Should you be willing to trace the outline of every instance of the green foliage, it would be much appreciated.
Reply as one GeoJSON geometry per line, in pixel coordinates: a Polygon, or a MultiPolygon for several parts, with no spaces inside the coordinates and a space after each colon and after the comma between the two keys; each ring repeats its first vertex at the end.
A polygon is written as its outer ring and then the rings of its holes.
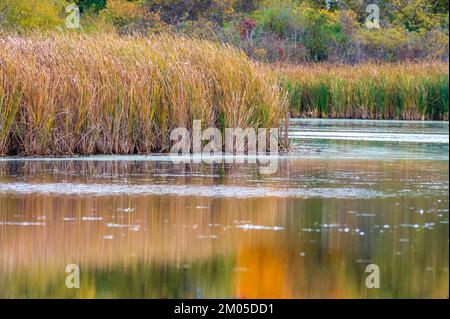
{"type": "Polygon", "coordinates": [[[0,0],[0,26],[11,29],[50,29],[63,24],[64,18],[64,9],[70,3],[65,0],[0,0]]]}
{"type": "Polygon", "coordinates": [[[319,61],[326,60],[330,53],[331,47],[333,43],[337,43],[345,38],[342,32],[342,26],[338,23],[336,15],[326,10],[315,10],[309,7],[304,7],[301,17],[305,30],[302,39],[305,46],[309,52],[310,57],[315,61],[319,61]]]}
{"type": "Polygon", "coordinates": [[[267,53],[263,56],[273,59],[274,55],[270,51],[283,51],[290,50],[291,53],[283,54],[282,59],[291,62],[308,60],[313,61],[322,61],[327,60],[349,62],[359,62],[369,60],[395,61],[427,58],[436,59],[448,59],[448,9],[448,1],[379,1],[380,9],[381,29],[369,29],[365,27],[366,11],[366,5],[361,1],[333,1],[329,7],[319,1],[267,0],[251,15],[258,22],[252,43],[246,43],[244,47],[247,53],[257,58],[261,48],[267,53]],[[273,39],[269,34],[274,34],[279,39],[285,39],[284,43],[273,39]],[[292,55],[292,48],[286,43],[293,43],[297,49],[292,55]],[[299,46],[305,50],[298,50],[299,46]],[[268,46],[267,42],[273,44],[268,46]]]}
{"type": "Polygon", "coordinates": [[[387,22],[403,26],[409,31],[431,30],[438,26],[448,28],[448,20],[449,0],[443,0],[390,0],[388,1],[382,1],[381,6],[387,17],[387,22]]]}
{"type": "Polygon", "coordinates": [[[145,11],[140,0],[108,0],[105,8],[100,12],[99,17],[103,19],[107,23],[111,24],[120,31],[126,29],[134,28],[136,29],[140,22],[144,19],[145,11]]]}
{"type": "Polygon", "coordinates": [[[275,6],[265,7],[258,10],[255,14],[256,20],[259,25],[264,31],[269,32],[273,32],[279,36],[287,35],[297,29],[299,22],[295,13],[292,9],[286,6],[282,5],[280,6],[275,6]]]}
{"type": "Polygon", "coordinates": [[[91,10],[97,13],[101,10],[105,8],[107,0],[76,0],[75,3],[80,7],[80,11],[83,12],[91,10]]]}
{"type": "Polygon", "coordinates": [[[267,1],[264,5],[257,10],[254,14],[255,19],[262,32],[271,33],[275,34],[278,38],[286,38],[301,44],[306,49],[309,59],[315,61],[321,61],[327,59],[333,44],[337,44],[346,37],[342,32],[342,25],[337,21],[338,14],[326,10],[313,8],[304,3],[299,3],[291,1],[286,1],[282,3],[267,1]]]}

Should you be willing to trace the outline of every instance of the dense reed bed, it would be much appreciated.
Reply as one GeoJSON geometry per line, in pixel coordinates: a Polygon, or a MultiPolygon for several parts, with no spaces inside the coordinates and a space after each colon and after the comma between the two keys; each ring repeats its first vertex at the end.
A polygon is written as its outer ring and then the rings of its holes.
{"type": "Polygon", "coordinates": [[[134,36],[122,37],[112,34],[83,35],[41,34],[22,36],[0,33],[0,155],[128,154],[167,151],[170,145],[170,131],[176,127],[190,128],[194,119],[202,120],[204,127],[277,127],[287,113],[289,103],[292,116],[347,118],[448,120],[449,80],[448,63],[438,62],[406,64],[318,65],[305,65],[270,67],[252,61],[241,51],[229,46],[198,39],[191,39],[170,35],[156,35],[144,38],[134,36]]]}
{"type": "Polygon", "coordinates": [[[428,63],[378,64],[363,64],[354,66],[344,65],[327,65],[285,66],[278,68],[283,88],[289,92],[291,115],[306,117],[383,119],[428,120],[448,120],[449,104],[449,76],[448,63],[440,62],[428,63]]]}
{"type": "Polygon", "coordinates": [[[0,155],[15,154],[28,155],[107,154],[128,154],[168,150],[170,131],[175,127],[191,128],[193,119],[202,119],[204,127],[277,127],[279,122],[287,113],[285,99],[277,83],[277,77],[273,71],[248,59],[241,51],[228,46],[195,39],[188,39],[169,35],[151,36],[147,38],[135,37],[120,37],[112,34],[84,35],[37,34],[25,37],[4,34],[0,34],[0,155]]]}

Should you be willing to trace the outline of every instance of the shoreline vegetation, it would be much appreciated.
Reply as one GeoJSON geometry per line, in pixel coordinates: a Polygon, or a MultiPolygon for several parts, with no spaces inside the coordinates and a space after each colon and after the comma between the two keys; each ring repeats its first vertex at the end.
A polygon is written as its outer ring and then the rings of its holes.
{"type": "Polygon", "coordinates": [[[448,121],[449,105],[449,67],[448,63],[440,61],[427,62],[381,63],[366,63],[354,65],[330,64],[296,65],[282,66],[276,71],[279,76],[282,89],[288,92],[291,117],[366,119],[385,120],[443,120],[448,121]]]}
{"type": "Polygon", "coordinates": [[[263,128],[278,127],[288,116],[301,117],[426,120],[448,120],[448,94],[449,74],[447,62],[383,63],[365,63],[356,65],[316,64],[291,65],[285,64],[267,64],[250,59],[244,52],[230,45],[178,35],[120,36],[113,33],[85,34],[38,33],[25,36],[0,33],[0,155],[47,156],[110,154],[138,154],[169,151],[170,145],[170,131],[177,127],[191,128],[193,120],[201,120],[206,127],[231,128],[244,127],[263,128]]]}
{"type": "Polygon", "coordinates": [[[205,127],[232,128],[264,128],[277,127],[280,120],[287,115],[286,100],[277,80],[275,72],[261,64],[252,62],[243,52],[230,46],[202,40],[169,35],[142,37],[122,37],[112,34],[82,35],[65,35],[52,34],[26,37],[10,36],[0,36],[0,155],[12,155],[131,154],[169,151],[171,130],[178,127],[190,129],[194,120],[201,120],[205,127]]]}

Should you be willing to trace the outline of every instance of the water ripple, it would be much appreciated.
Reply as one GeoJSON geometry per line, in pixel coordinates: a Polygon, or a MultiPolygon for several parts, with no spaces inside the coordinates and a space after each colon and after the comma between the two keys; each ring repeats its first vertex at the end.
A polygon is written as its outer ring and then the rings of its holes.
{"type": "Polygon", "coordinates": [[[31,194],[35,193],[44,194],[77,195],[94,195],[99,196],[122,195],[161,195],[184,196],[209,197],[220,198],[248,198],[277,197],[310,198],[314,197],[323,198],[373,198],[388,197],[393,196],[382,192],[369,189],[348,187],[330,188],[294,188],[278,189],[220,185],[209,186],[193,185],[134,185],[104,184],[62,183],[47,183],[43,184],[35,183],[0,183],[0,193],[31,194]]]}

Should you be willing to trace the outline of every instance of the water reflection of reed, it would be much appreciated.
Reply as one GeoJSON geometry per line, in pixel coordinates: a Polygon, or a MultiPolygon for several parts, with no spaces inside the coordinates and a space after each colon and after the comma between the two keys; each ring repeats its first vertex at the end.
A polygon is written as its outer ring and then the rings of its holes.
{"type": "MultiPolygon", "coordinates": [[[[245,298],[280,297],[312,298],[317,297],[446,297],[448,293],[448,227],[439,224],[439,216],[413,214],[405,207],[421,207],[438,210],[434,203],[425,204],[419,199],[404,199],[398,204],[394,201],[295,200],[271,198],[254,200],[234,200],[176,197],[140,197],[118,196],[108,197],[42,196],[38,195],[19,197],[1,195],[0,200],[0,270],[3,274],[0,280],[0,296],[72,296],[74,292],[63,288],[65,266],[70,263],[79,263],[88,278],[77,297],[181,297],[241,297],[245,298]],[[382,270],[382,290],[369,292],[364,286],[364,268],[367,263],[378,263],[382,270]],[[419,230],[398,226],[405,223],[422,225],[419,230]],[[376,225],[391,225],[382,237],[376,225]],[[352,229],[349,233],[325,225],[338,225],[352,229]],[[433,230],[423,229],[422,224],[435,222],[436,226],[433,230]],[[360,216],[355,212],[378,212],[373,216],[360,216]],[[249,225],[269,227],[261,230],[247,229],[249,225]],[[366,231],[365,237],[354,232],[357,228],[366,231]],[[38,224],[25,226],[24,221],[38,224]],[[275,226],[284,228],[277,231],[275,226]],[[400,239],[408,239],[407,244],[400,239]]],[[[445,208],[448,202],[439,204],[445,208]]]]}
{"type": "Polygon", "coordinates": [[[0,297],[240,297],[244,298],[283,297],[305,298],[366,297],[448,297],[448,223],[448,173],[447,162],[401,161],[339,161],[338,160],[282,160],[275,176],[259,176],[256,166],[187,164],[179,165],[158,161],[110,161],[0,162],[0,183],[21,181],[41,183],[51,182],[161,184],[216,185],[240,185],[281,189],[289,187],[368,187],[385,191],[404,189],[416,195],[412,197],[348,200],[317,198],[313,199],[265,198],[232,199],[174,196],[94,196],[29,194],[25,196],[0,194],[0,297]],[[70,263],[79,263],[83,270],[83,287],[75,292],[64,288],[65,266],[70,263]],[[368,263],[378,263],[382,270],[382,289],[374,291],[364,287],[365,267],[368,263]],[[427,190],[432,190],[432,196],[416,196],[427,190]],[[262,225],[267,229],[247,229],[262,225]],[[419,225],[418,230],[410,225],[419,225]]]}
{"type": "Polygon", "coordinates": [[[109,183],[156,184],[164,183],[173,184],[214,185],[219,184],[223,185],[262,186],[277,188],[307,186],[366,187],[370,185],[372,189],[395,190],[404,187],[417,188],[418,184],[440,183],[448,188],[448,171],[446,163],[441,161],[417,161],[411,160],[379,161],[369,160],[363,161],[302,159],[298,158],[286,160],[281,157],[277,173],[269,176],[259,175],[257,164],[245,165],[218,163],[213,165],[199,163],[181,164],[175,165],[170,162],[156,161],[50,161],[0,162],[0,182],[15,182],[19,176],[22,181],[41,183],[73,182],[82,183],[109,183]],[[419,175],[420,179],[415,178],[419,175]]]}

